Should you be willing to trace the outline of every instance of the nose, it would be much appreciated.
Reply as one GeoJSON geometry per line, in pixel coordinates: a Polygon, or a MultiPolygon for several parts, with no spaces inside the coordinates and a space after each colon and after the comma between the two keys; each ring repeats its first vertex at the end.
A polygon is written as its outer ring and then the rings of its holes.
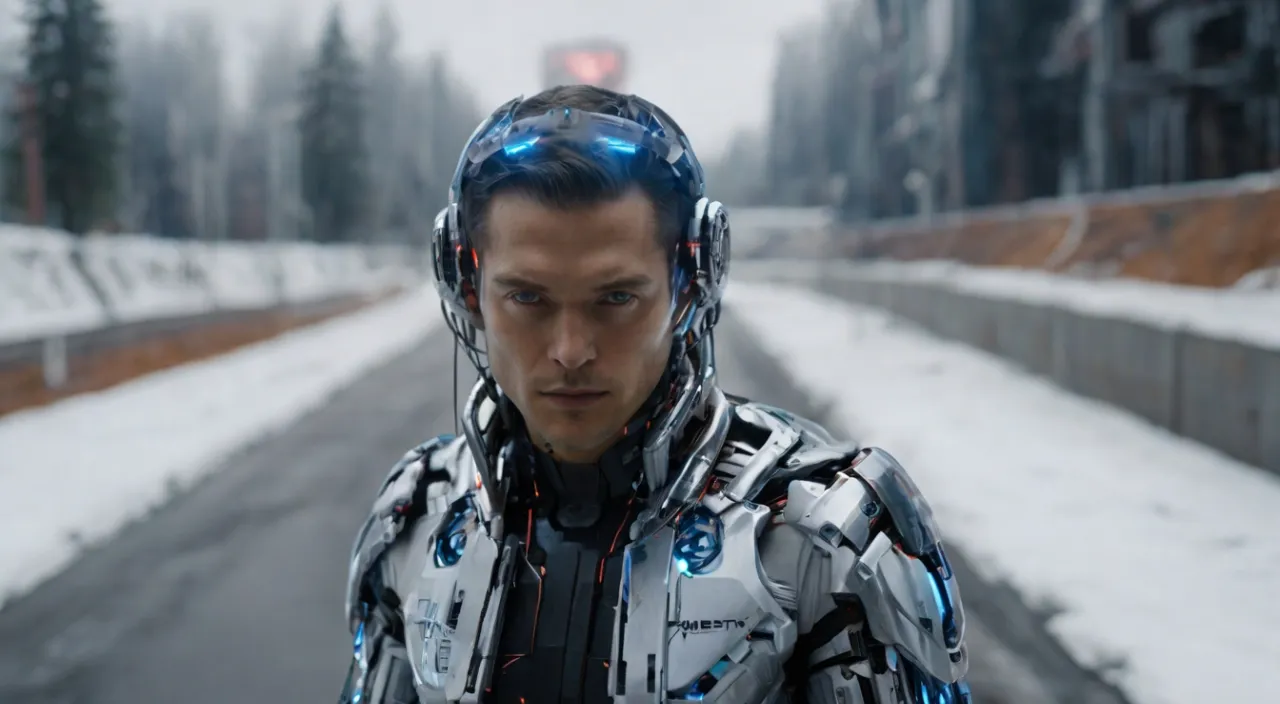
{"type": "Polygon", "coordinates": [[[557,316],[553,323],[552,338],[548,355],[563,368],[571,370],[581,368],[596,358],[594,333],[590,324],[582,315],[566,311],[557,316]]]}

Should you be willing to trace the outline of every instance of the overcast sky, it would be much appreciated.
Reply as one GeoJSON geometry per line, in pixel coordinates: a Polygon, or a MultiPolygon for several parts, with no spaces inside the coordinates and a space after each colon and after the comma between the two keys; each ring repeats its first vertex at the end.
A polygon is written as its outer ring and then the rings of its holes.
{"type": "MultiPolygon", "coordinates": [[[[762,124],[766,116],[770,75],[775,58],[777,31],[817,18],[825,0],[646,0],[639,2],[603,0],[389,0],[402,26],[402,47],[410,57],[423,57],[433,50],[445,50],[455,70],[488,109],[520,93],[531,94],[539,89],[539,53],[546,44],[586,37],[610,38],[627,44],[631,53],[631,90],[660,104],[687,130],[704,158],[718,153],[735,128],[762,124]]],[[[104,0],[119,20],[148,16],[157,19],[175,11],[199,8],[218,18],[228,38],[232,74],[240,82],[255,50],[253,37],[285,13],[296,20],[299,35],[313,45],[329,3],[324,0],[104,0]]],[[[353,31],[367,35],[378,0],[346,1],[345,13],[353,31]]],[[[0,5],[18,6],[21,0],[0,0],[0,5]]]]}

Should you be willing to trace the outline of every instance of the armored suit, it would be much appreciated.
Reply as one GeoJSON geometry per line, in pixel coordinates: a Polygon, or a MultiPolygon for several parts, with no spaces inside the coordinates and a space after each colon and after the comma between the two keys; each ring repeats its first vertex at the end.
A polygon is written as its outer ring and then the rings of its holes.
{"type": "Polygon", "coordinates": [[[437,219],[433,239],[437,284],[448,323],[482,374],[462,413],[463,436],[434,438],[406,454],[387,477],[352,551],[347,601],[355,652],[341,701],[352,704],[716,701],[725,703],[922,704],[969,701],[962,606],[930,510],[902,467],[883,450],[838,443],[819,425],[776,408],[725,395],[716,383],[713,331],[727,274],[728,222],[723,207],[702,197],[702,174],[683,134],[660,110],[634,97],[624,118],[580,115],[569,109],[536,120],[512,121],[517,100],[500,109],[473,135],[455,176],[450,206],[437,219]],[[517,158],[549,134],[591,123],[590,139],[608,149],[656,151],[689,186],[693,217],[672,265],[672,291],[690,304],[673,312],[674,334],[668,371],[609,451],[593,466],[571,466],[533,447],[519,412],[479,361],[474,308],[476,254],[460,231],[456,197],[467,174],[493,158],[517,158]]]}
{"type": "Polygon", "coordinates": [[[357,637],[346,702],[560,702],[705,700],[738,704],[792,701],[859,703],[968,701],[963,614],[957,589],[926,503],[899,464],[883,450],[837,444],[820,426],[775,408],[725,396],[710,378],[694,392],[701,403],[670,448],[678,472],[655,493],[647,494],[641,458],[653,445],[624,442],[594,471],[599,480],[588,496],[564,486],[568,471],[530,447],[504,404],[478,384],[465,419],[466,437],[433,439],[407,454],[388,477],[353,554],[348,613],[357,637]]]}

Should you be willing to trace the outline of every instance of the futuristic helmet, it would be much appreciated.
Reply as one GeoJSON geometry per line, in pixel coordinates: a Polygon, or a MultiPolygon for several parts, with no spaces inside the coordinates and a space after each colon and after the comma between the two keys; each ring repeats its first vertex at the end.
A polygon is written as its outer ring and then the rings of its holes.
{"type": "Polygon", "coordinates": [[[470,219],[461,211],[464,191],[492,160],[518,161],[536,156],[543,141],[568,144],[604,158],[630,158],[645,150],[659,168],[671,168],[676,186],[674,195],[682,199],[682,216],[688,222],[672,255],[672,300],[688,298],[687,306],[672,315],[680,315],[672,344],[681,350],[693,347],[714,327],[719,317],[722,296],[727,280],[730,240],[728,214],[721,203],[706,198],[704,172],[683,130],[658,107],[634,95],[626,97],[620,116],[560,107],[519,121],[514,119],[524,97],[515,98],[497,109],[475,130],[462,152],[449,191],[449,205],[436,216],[432,241],[432,252],[437,289],[447,323],[482,375],[489,375],[478,340],[478,295],[480,258],[465,226],[470,219]]]}

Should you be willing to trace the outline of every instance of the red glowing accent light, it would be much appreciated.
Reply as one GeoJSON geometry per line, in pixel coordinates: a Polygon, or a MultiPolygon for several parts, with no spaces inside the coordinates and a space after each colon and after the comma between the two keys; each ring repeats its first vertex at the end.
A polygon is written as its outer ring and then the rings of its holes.
{"type": "Polygon", "coordinates": [[[572,75],[585,84],[598,84],[617,71],[620,61],[616,53],[596,51],[569,51],[564,54],[562,60],[563,65],[572,75]]]}

